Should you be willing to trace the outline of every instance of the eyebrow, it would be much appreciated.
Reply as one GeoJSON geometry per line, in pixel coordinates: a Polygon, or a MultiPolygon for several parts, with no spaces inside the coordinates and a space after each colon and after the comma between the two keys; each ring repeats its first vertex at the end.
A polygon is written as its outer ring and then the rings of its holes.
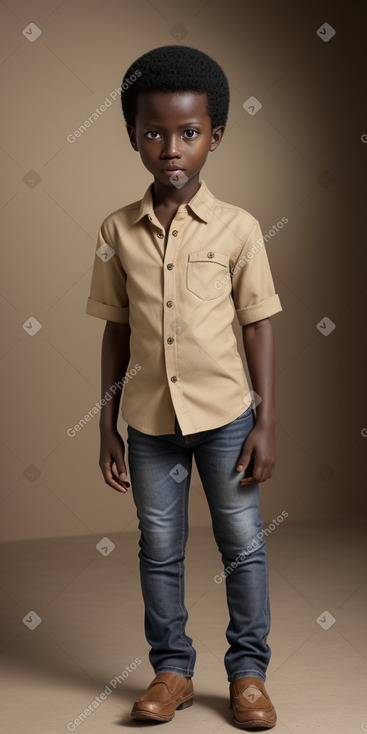
{"type": "MultiPolygon", "coordinates": [[[[153,122],[148,122],[141,126],[145,130],[151,130],[157,128],[159,128],[164,129],[165,125],[165,123],[153,122]]],[[[187,130],[193,127],[202,127],[202,124],[199,122],[194,122],[191,120],[190,122],[186,122],[181,125],[177,126],[179,130],[187,130]]]]}
{"type": "MultiPolygon", "coordinates": [[[[191,121],[187,122],[177,126],[180,128],[189,128],[192,126],[201,126],[201,122],[197,121],[189,120],[191,121]]],[[[151,122],[147,123],[144,123],[143,126],[145,128],[164,127],[164,123],[151,122]]]]}

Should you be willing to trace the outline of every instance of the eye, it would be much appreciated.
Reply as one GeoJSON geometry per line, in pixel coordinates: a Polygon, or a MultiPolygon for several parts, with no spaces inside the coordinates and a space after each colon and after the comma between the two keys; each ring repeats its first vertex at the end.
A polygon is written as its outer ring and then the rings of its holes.
{"type": "Polygon", "coordinates": [[[199,133],[196,131],[192,129],[187,129],[183,132],[187,135],[188,139],[192,139],[198,135],[199,133]]]}
{"type": "Polygon", "coordinates": [[[158,139],[156,138],[160,135],[159,134],[157,131],[153,130],[146,132],[146,137],[148,137],[148,139],[158,139]]]}

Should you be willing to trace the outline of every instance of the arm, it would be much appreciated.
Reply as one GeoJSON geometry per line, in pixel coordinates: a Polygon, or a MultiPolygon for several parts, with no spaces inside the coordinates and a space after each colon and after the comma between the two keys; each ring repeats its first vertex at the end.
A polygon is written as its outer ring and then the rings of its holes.
{"type": "Polygon", "coordinates": [[[125,449],[123,440],[117,430],[117,423],[121,394],[121,389],[116,390],[116,394],[110,393],[110,388],[124,377],[130,358],[130,351],[129,347],[130,331],[129,324],[118,323],[107,321],[102,340],[101,375],[101,385],[102,397],[107,392],[113,396],[101,409],[100,420],[100,453],[99,464],[106,483],[117,491],[125,493],[130,485],[127,479],[127,473],[124,459],[125,449]],[[112,465],[115,464],[115,471],[112,465]]]}
{"type": "Polygon", "coordinates": [[[252,477],[242,478],[240,482],[243,485],[265,481],[273,475],[275,463],[275,428],[276,422],[274,404],[274,344],[272,328],[269,317],[259,321],[243,326],[243,342],[253,389],[262,399],[256,409],[256,423],[246,440],[237,467],[237,471],[244,471],[248,465],[252,452],[256,458],[252,477]]]}

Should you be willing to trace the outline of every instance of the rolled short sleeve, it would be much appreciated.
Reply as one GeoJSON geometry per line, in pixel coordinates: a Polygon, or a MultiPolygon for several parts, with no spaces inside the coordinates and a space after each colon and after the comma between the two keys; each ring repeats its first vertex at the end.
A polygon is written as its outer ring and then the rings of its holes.
{"type": "Polygon", "coordinates": [[[115,248],[109,240],[105,223],[103,222],[98,233],[96,251],[91,281],[90,291],[85,312],[90,315],[111,321],[122,323],[129,323],[129,307],[126,286],[126,276],[115,248]]]}
{"type": "Polygon", "coordinates": [[[265,247],[259,223],[256,221],[249,234],[234,265],[231,269],[232,277],[232,294],[238,320],[241,325],[246,325],[268,317],[282,310],[279,297],[276,293],[265,247]]]}

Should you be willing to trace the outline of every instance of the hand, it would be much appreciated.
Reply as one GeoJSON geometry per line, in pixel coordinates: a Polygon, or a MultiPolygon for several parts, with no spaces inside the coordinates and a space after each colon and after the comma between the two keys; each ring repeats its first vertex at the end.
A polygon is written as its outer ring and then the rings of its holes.
{"type": "Polygon", "coordinates": [[[121,492],[126,493],[130,484],[127,480],[127,469],[124,461],[125,449],[123,440],[117,430],[109,430],[101,429],[100,450],[99,465],[106,483],[115,490],[121,492]]]}
{"type": "Polygon", "coordinates": [[[276,458],[275,455],[275,443],[274,426],[265,424],[257,424],[248,435],[243,447],[241,455],[236,468],[239,473],[245,471],[250,461],[252,455],[254,455],[254,467],[251,477],[244,477],[240,480],[240,484],[245,486],[254,483],[265,481],[273,476],[276,458]]]}

